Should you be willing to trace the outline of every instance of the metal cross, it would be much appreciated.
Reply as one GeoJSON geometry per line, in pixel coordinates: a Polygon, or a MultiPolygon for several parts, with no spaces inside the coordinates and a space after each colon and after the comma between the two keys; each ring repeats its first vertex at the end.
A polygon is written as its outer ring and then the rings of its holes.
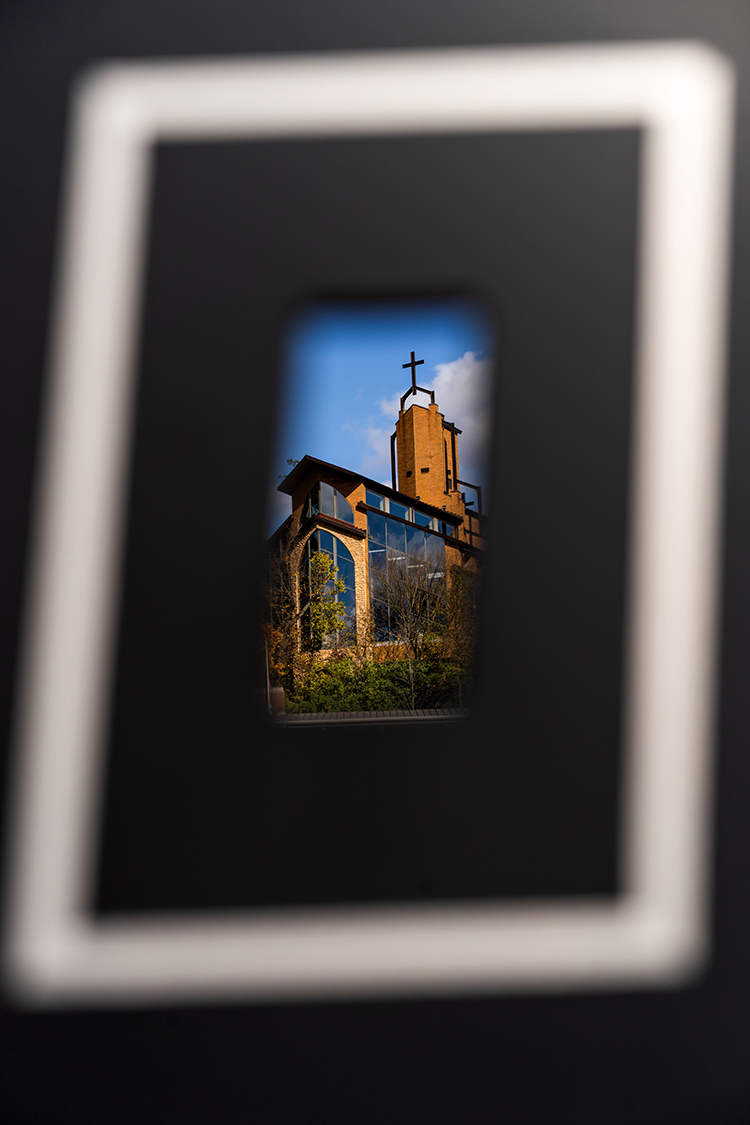
{"type": "Polygon", "coordinates": [[[415,351],[411,351],[411,361],[404,364],[403,363],[402,368],[411,368],[412,384],[412,394],[417,390],[415,368],[419,365],[424,364],[425,360],[415,360],[415,351]]]}
{"type": "Polygon", "coordinates": [[[401,410],[403,410],[405,401],[410,395],[416,395],[417,391],[421,391],[431,396],[431,401],[434,405],[435,399],[434,391],[419,387],[416,383],[416,366],[424,364],[425,360],[416,360],[414,351],[411,351],[411,361],[402,365],[402,368],[411,368],[412,386],[401,398],[400,403],[401,410]]]}

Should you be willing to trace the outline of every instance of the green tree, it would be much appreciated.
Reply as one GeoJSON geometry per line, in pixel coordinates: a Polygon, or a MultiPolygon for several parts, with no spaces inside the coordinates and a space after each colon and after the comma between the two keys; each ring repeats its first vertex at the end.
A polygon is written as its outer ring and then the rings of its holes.
{"type": "Polygon", "coordinates": [[[308,561],[304,555],[303,569],[299,573],[299,553],[294,551],[292,534],[287,528],[273,546],[267,557],[263,625],[263,634],[268,653],[270,674],[274,683],[283,683],[290,688],[294,676],[295,658],[303,647],[314,653],[332,642],[339,644],[346,626],[346,607],[337,599],[346,587],[331,559],[325,552],[315,552],[308,561]]]}
{"type": "Polygon", "coordinates": [[[302,617],[308,612],[309,630],[309,647],[315,652],[337,639],[339,634],[346,626],[346,608],[337,596],[345,591],[344,581],[336,577],[338,570],[330,556],[324,552],[314,552],[310,558],[306,586],[306,600],[300,613],[302,617]]]}

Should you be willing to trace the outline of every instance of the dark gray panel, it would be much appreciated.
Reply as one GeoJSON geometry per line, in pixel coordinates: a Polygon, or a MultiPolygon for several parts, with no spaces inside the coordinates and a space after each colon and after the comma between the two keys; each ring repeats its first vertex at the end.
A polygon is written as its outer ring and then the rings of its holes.
{"type": "Polygon", "coordinates": [[[428,887],[439,898],[612,893],[616,888],[616,824],[638,152],[636,133],[610,132],[163,146],[156,164],[130,515],[99,902],[103,910],[409,900],[428,887]],[[327,293],[419,294],[430,291],[479,293],[498,311],[501,343],[496,384],[491,548],[484,613],[482,688],[467,729],[375,730],[283,733],[269,727],[256,704],[256,619],[267,459],[278,377],[277,358],[286,312],[299,299],[327,293]]]}

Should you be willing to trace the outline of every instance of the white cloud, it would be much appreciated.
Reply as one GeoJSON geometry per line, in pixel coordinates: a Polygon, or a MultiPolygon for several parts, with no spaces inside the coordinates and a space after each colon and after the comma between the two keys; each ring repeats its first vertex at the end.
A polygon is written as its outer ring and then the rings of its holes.
{"type": "Polygon", "coordinates": [[[363,437],[367,450],[362,459],[360,466],[360,472],[364,475],[374,478],[378,477],[386,470],[390,460],[390,430],[372,426],[364,430],[363,437]]]}
{"type": "Polygon", "coordinates": [[[489,396],[493,364],[491,359],[478,357],[477,353],[467,351],[461,358],[435,366],[436,376],[431,386],[440,409],[447,421],[454,421],[462,433],[459,440],[460,472],[462,479],[476,479],[485,457],[490,424],[489,411],[489,396]]]}
{"type": "Polygon", "coordinates": [[[389,456],[390,436],[389,430],[371,427],[365,431],[365,437],[368,447],[376,452],[379,456],[384,458],[389,456]]]}
{"type": "Polygon", "coordinates": [[[395,423],[397,419],[400,405],[400,396],[397,392],[390,399],[382,398],[378,400],[378,404],[382,412],[395,423]]]}

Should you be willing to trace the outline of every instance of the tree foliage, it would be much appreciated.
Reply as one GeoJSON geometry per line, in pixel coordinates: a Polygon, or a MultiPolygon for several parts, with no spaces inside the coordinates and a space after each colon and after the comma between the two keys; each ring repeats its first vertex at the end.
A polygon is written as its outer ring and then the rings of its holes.
{"type": "Polygon", "coordinates": [[[472,685],[477,623],[479,572],[459,565],[445,573],[445,563],[426,554],[389,558],[371,570],[371,619],[364,620],[360,608],[357,631],[347,632],[345,607],[339,598],[345,587],[329,554],[315,551],[308,561],[288,532],[277,541],[269,557],[264,631],[272,680],[286,689],[287,710],[295,712],[397,710],[464,705],[472,685]]]}
{"type": "Polygon", "coordinates": [[[288,528],[272,547],[267,560],[263,632],[268,654],[269,671],[274,682],[288,685],[294,676],[296,658],[301,651],[317,651],[333,638],[337,641],[346,624],[345,606],[337,599],[344,589],[344,582],[337,577],[338,571],[329,555],[324,552],[314,552],[308,562],[305,556],[301,573],[292,535],[288,528]]]}
{"type": "Polygon", "coordinates": [[[345,588],[344,582],[336,577],[338,571],[329,555],[324,552],[314,552],[310,559],[305,592],[307,600],[300,615],[303,620],[306,614],[310,625],[306,631],[306,647],[314,652],[319,650],[332,639],[337,639],[338,635],[346,627],[346,614],[344,604],[337,599],[339,594],[343,593],[345,588]]]}
{"type": "Polygon", "coordinates": [[[355,656],[346,654],[326,660],[316,659],[310,661],[298,677],[287,701],[287,710],[291,712],[374,711],[388,711],[461,706],[463,701],[459,685],[464,671],[448,659],[425,659],[409,669],[403,659],[374,659],[358,660],[355,656]]]}

